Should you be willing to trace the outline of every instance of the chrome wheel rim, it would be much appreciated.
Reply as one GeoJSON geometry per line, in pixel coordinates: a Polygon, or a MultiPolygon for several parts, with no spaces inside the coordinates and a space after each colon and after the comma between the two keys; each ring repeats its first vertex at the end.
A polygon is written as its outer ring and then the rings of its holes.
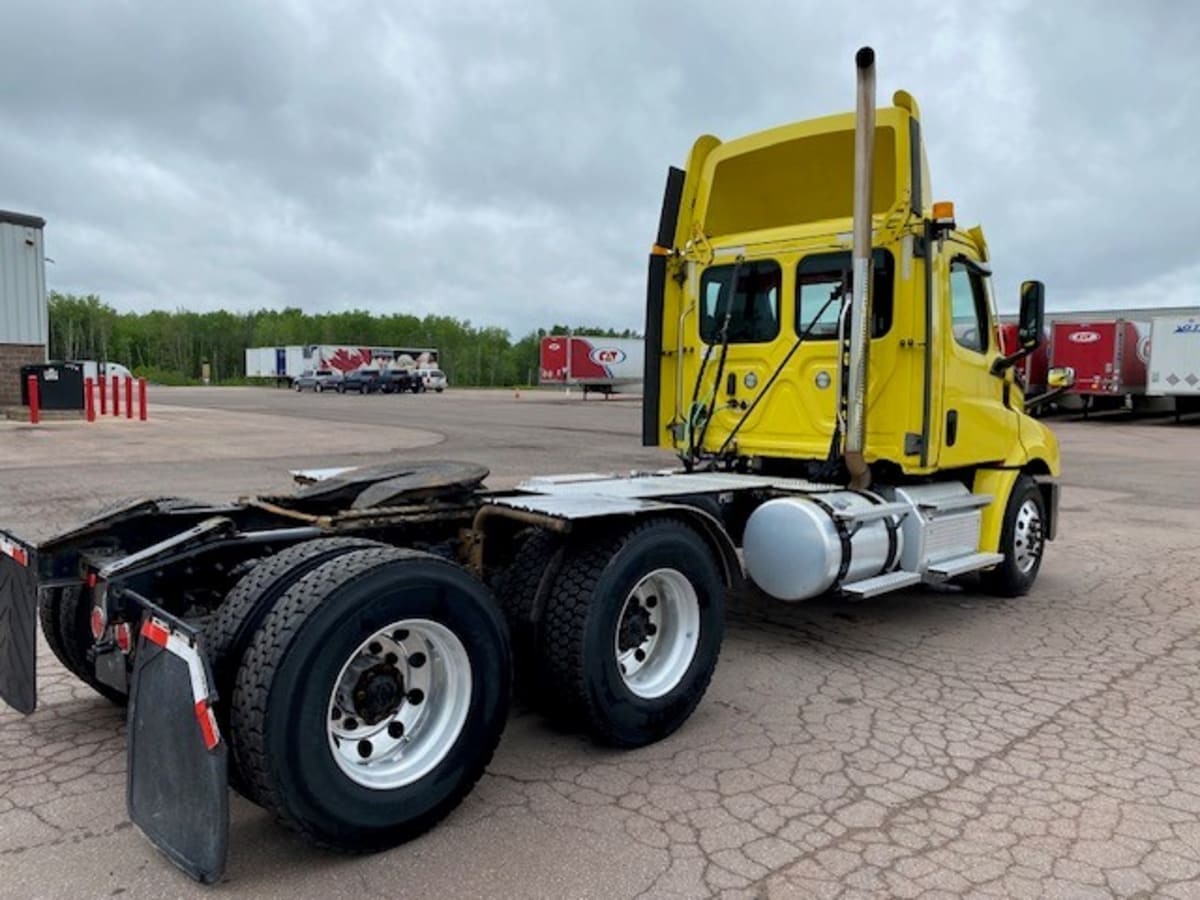
{"type": "Polygon", "coordinates": [[[1034,568],[1041,556],[1044,542],[1041,513],[1034,499],[1027,499],[1022,504],[1017,513],[1014,529],[1014,557],[1017,567],[1023,574],[1027,574],[1034,568]]]}
{"type": "Polygon", "coordinates": [[[690,667],[698,647],[700,634],[700,606],[697,594],[690,580],[676,569],[661,568],[644,575],[627,597],[618,616],[614,645],[618,670],[625,685],[633,694],[644,699],[661,697],[677,687],[690,667]]]}
{"type": "Polygon", "coordinates": [[[392,623],[365,640],[343,665],[330,696],[326,717],[328,746],[338,767],[349,779],[368,789],[389,790],[409,785],[425,776],[445,759],[463,731],[468,715],[472,690],[470,659],[460,639],[441,623],[425,619],[406,619],[392,623]]]}

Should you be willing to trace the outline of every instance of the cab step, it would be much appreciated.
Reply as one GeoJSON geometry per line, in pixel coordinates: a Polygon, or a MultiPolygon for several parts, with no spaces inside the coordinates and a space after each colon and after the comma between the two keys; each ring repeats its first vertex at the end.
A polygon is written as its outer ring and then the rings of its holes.
{"type": "Polygon", "coordinates": [[[895,571],[842,586],[841,590],[847,597],[857,600],[866,599],[921,583],[923,579],[919,573],[904,571],[895,571]]]}
{"type": "Polygon", "coordinates": [[[1005,556],[1001,553],[979,552],[959,557],[953,558],[929,565],[926,571],[925,580],[936,582],[945,580],[993,566],[1003,562],[1005,556]]]}
{"type": "Polygon", "coordinates": [[[956,496],[937,498],[932,498],[919,502],[919,508],[922,512],[935,513],[941,513],[958,512],[983,508],[991,504],[994,499],[993,495],[987,494],[967,494],[956,496]]]}

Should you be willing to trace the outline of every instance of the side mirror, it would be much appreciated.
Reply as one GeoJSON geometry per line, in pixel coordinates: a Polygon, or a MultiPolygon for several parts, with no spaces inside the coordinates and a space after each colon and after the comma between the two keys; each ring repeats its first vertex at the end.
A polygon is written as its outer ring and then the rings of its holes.
{"type": "Polygon", "coordinates": [[[1027,353],[1037,349],[1042,341],[1044,322],[1044,284],[1039,281],[1024,281],[1020,291],[1020,308],[1018,330],[1018,341],[1021,349],[1027,353]]]}
{"type": "Polygon", "coordinates": [[[1043,339],[1044,319],[1044,286],[1042,282],[1030,280],[1022,283],[1020,295],[1020,307],[1017,336],[1018,344],[1016,351],[1006,356],[996,358],[993,362],[990,370],[993,375],[1000,376],[1020,360],[1032,353],[1041,345],[1043,339]]]}
{"type": "Polygon", "coordinates": [[[1075,381],[1075,373],[1073,368],[1069,367],[1052,367],[1047,374],[1047,387],[1051,389],[1068,389],[1074,385],[1075,381]]]}

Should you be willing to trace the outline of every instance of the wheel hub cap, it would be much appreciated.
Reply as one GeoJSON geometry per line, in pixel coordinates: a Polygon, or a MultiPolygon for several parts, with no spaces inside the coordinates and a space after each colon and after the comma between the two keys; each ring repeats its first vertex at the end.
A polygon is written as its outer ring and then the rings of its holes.
{"type": "Polygon", "coordinates": [[[1023,573],[1030,572],[1041,556],[1044,544],[1042,519],[1037,504],[1032,500],[1026,500],[1018,510],[1014,530],[1014,559],[1019,570],[1023,573]]]}
{"type": "Polygon", "coordinates": [[[396,621],[366,639],[345,662],[331,691],[326,721],[327,739],[333,759],[344,774],[363,787],[379,790],[393,790],[421,779],[447,757],[466,725],[472,693],[471,661],[461,640],[446,626],[425,618],[396,621]]]}
{"type": "Polygon", "coordinates": [[[700,604],[695,589],[687,576],[677,570],[664,568],[653,571],[642,578],[626,598],[619,617],[614,642],[617,668],[626,687],[637,696],[650,700],[667,694],[683,680],[695,655],[700,636],[700,604]]]}

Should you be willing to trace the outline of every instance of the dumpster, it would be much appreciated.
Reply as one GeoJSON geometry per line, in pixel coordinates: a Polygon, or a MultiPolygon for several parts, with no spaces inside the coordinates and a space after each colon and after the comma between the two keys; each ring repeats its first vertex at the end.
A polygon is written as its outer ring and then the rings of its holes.
{"type": "Polygon", "coordinates": [[[23,405],[28,405],[28,376],[33,375],[37,378],[40,406],[44,410],[82,410],[84,406],[84,381],[83,366],[78,363],[52,363],[28,365],[21,368],[21,397],[23,405]]]}

